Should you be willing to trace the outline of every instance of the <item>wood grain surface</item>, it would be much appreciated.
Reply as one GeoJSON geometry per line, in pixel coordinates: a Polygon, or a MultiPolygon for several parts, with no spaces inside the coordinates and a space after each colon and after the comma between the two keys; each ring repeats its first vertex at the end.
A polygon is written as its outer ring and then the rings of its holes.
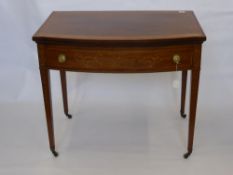
{"type": "Polygon", "coordinates": [[[189,41],[190,42],[203,42],[206,38],[193,12],[191,11],[87,11],[69,12],[66,11],[62,12],[53,12],[39,30],[33,35],[33,40],[37,42],[69,42],[88,43],[98,42],[98,44],[105,43],[109,44],[118,42],[121,43],[139,43],[143,41],[150,43],[158,43],[165,42],[167,43],[172,41],[181,42],[189,41]]]}

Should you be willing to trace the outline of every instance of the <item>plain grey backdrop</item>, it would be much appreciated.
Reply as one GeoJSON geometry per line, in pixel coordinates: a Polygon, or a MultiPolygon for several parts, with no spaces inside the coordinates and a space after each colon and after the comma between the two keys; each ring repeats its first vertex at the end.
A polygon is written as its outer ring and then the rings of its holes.
{"type": "MultiPolygon", "coordinates": [[[[114,174],[120,175],[141,174],[189,174],[230,174],[233,170],[233,57],[233,1],[229,0],[192,0],[70,0],[0,0],[0,174],[57,174],[105,175],[114,174]],[[49,151],[40,78],[38,68],[38,63],[36,45],[31,39],[33,34],[53,10],[193,10],[198,18],[207,36],[207,41],[203,44],[202,65],[194,147],[194,152],[188,160],[184,160],[182,156],[186,151],[188,119],[183,119],[179,117],[180,89],[172,86],[174,80],[180,79],[180,73],[124,74],[104,74],[68,73],[68,88],[70,112],[73,116],[73,120],[68,120],[63,113],[59,75],[55,70],[51,72],[52,81],[55,133],[57,149],[60,154],[59,158],[54,158],[49,151]]],[[[188,102],[186,110],[188,114],[188,102]]]]}

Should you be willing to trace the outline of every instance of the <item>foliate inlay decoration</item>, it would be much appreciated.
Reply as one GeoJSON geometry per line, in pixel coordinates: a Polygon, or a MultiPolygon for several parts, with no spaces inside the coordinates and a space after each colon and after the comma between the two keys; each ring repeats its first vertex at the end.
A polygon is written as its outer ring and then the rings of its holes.
{"type": "Polygon", "coordinates": [[[86,68],[94,68],[99,67],[97,68],[106,67],[109,69],[124,68],[152,68],[155,64],[159,64],[161,63],[163,59],[159,56],[148,54],[132,53],[131,54],[121,53],[122,52],[111,54],[113,53],[106,53],[95,51],[97,52],[89,52],[88,54],[83,52],[79,52],[74,54],[74,57],[76,64],[79,64],[86,68]]]}

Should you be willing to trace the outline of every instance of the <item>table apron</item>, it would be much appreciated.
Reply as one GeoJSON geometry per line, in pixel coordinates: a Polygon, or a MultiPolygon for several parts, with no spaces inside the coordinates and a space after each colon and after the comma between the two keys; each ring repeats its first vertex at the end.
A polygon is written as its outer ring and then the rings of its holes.
{"type": "Polygon", "coordinates": [[[87,48],[63,45],[49,45],[44,47],[43,47],[41,56],[39,62],[40,62],[40,66],[45,67],[52,69],[86,72],[126,73],[157,72],[170,71],[183,70],[187,70],[192,68],[193,63],[194,47],[191,45],[185,45],[157,47],[123,48],[87,48]],[[180,63],[176,64],[173,59],[174,55],[179,55],[180,59],[180,63]],[[63,55],[63,60],[59,60],[59,56],[63,55]]]}

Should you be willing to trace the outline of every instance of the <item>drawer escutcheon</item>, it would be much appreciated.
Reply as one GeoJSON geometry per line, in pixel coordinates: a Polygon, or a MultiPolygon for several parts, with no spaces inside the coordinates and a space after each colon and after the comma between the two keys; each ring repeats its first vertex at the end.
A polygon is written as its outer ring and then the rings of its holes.
{"type": "Polygon", "coordinates": [[[58,57],[58,61],[59,63],[63,63],[66,62],[66,55],[64,54],[59,54],[58,57]]]}
{"type": "Polygon", "coordinates": [[[173,56],[173,61],[175,64],[179,64],[181,59],[180,55],[176,54],[174,55],[173,56]]]}

